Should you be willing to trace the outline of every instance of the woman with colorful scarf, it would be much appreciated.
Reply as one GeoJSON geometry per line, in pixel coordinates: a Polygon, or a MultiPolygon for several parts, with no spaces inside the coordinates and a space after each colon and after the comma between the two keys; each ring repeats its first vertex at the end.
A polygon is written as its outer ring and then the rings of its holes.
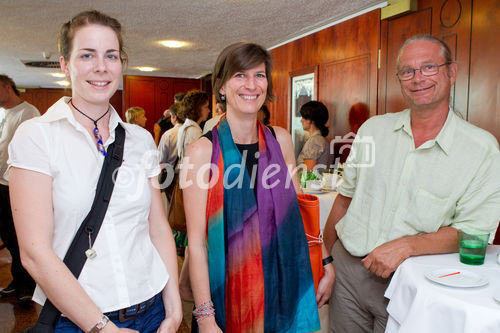
{"type": "MultiPolygon", "coordinates": [[[[196,307],[193,313],[201,332],[310,332],[319,330],[320,326],[317,308],[326,303],[331,293],[335,276],[332,263],[328,263],[316,293],[312,276],[307,242],[296,196],[300,189],[297,175],[291,175],[288,168],[296,168],[291,137],[287,131],[278,127],[268,127],[257,121],[258,111],[265,101],[272,101],[272,59],[269,53],[259,45],[244,42],[231,45],[224,49],[218,58],[213,72],[212,83],[217,102],[225,104],[227,113],[210,132],[188,147],[183,167],[184,177],[183,189],[189,241],[191,283],[196,307]]],[[[323,258],[330,256],[323,248],[323,258]]]]}

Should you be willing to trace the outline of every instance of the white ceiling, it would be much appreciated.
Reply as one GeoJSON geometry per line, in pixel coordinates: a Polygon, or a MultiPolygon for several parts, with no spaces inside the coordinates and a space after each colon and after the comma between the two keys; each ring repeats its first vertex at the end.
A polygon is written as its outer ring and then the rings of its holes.
{"type": "Polygon", "coordinates": [[[129,63],[125,74],[193,78],[198,78],[211,70],[218,54],[223,48],[231,43],[242,40],[257,42],[268,48],[273,48],[283,43],[330,25],[344,18],[379,7],[387,2],[377,0],[174,0],[14,0],[0,0],[0,73],[10,75],[20,87],[61,87],[54,83],[59,80],[48,74],[58,70],[25,67],[21,60],[43,61],[43,52],[52,54],[49,60],[58,61],[57,38],[61,24],[83,10],[94,8],[118,19],[123,26],[125,47],[129,57],[129,63]],[[192,46],[180,49],[168,49],[155,42],[169,39],[188,41],[192,46]],[[158,72],[146,73],[136,71],[135,66],[147,66],[160,68],[158,72]]]}

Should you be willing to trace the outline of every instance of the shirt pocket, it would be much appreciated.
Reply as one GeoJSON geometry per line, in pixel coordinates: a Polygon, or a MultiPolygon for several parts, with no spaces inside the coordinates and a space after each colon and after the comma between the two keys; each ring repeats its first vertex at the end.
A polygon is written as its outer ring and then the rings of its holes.
{"type": "Polygon", "coordinates": [[[449,199],[440,197],[422,188],[419,188],[416,193],[413,200],[410,201],[404,219],[407,224],[418,233],[428,233],[435,232],[442,226],[449,224],[449,212],[450,208],[449,203],[449,199]]]}

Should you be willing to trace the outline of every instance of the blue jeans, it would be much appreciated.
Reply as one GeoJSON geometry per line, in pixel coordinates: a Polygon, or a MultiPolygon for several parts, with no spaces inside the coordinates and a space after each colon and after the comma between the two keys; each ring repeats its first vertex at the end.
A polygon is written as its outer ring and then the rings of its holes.
{"type": "MultiPolygon", "coordinates": [[[[121,328],[127,328],[136,330],[142,333],[155,333],[165,317],[165,313],[161,295],[158,296],[150,309],[147,311],[138,315],[133,319],[122,323],[117,319],[112,320],[115,325],[121,328]]],[[[55,333],[79,333],[84,332],[73,323],[63,316],[58,321],[55,328],[55,333]]]]}

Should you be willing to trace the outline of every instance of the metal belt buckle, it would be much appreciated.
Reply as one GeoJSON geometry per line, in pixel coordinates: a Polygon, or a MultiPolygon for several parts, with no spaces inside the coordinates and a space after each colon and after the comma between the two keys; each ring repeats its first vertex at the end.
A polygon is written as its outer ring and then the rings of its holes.
{"type": "Polygon", "coordinates": [[[120,309],[118,312],[118,318],[121,323],[133,320],[137,317],[138,311],[136,311],[133,315],[127,316],[127,308],[123,308],[125,309],[120,309]]]}

